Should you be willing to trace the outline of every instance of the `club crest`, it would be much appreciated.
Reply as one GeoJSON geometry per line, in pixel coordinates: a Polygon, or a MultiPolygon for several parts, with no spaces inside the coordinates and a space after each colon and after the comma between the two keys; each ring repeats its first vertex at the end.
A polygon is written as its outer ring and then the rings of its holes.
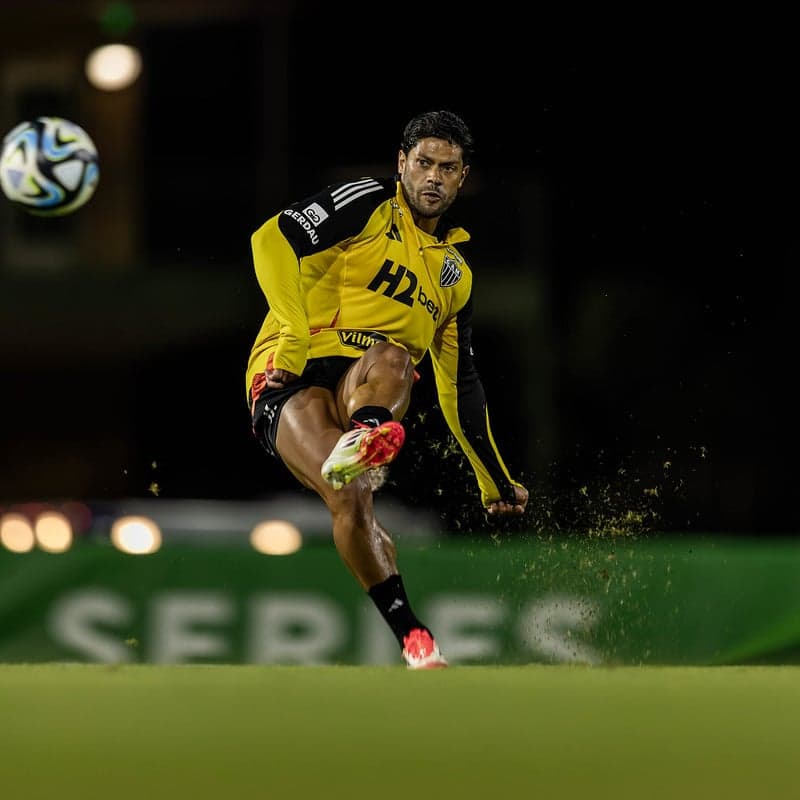
{"type": "Polygon", "coordinates": [[[462,271],[458,266],[455,258],[449,255],[445,255],[440,274],[440,280],[439,282],[441,287],[450,287],[456,284],[462,278],[462,271]]]}

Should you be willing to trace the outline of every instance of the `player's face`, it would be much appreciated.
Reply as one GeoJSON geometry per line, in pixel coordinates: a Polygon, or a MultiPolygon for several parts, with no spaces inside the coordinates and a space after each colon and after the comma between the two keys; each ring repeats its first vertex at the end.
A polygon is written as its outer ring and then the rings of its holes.
{"type": "Polygon", "coordinates": [[[452,204],[468,173],[469,167],[463,164],[461,148],[442,139],[434,138],[426,138],[419,141],[407,155],[401,150],[398,157],[398,170],[406,198],[418,224],[425,220],[436,221],[452,204]]]}

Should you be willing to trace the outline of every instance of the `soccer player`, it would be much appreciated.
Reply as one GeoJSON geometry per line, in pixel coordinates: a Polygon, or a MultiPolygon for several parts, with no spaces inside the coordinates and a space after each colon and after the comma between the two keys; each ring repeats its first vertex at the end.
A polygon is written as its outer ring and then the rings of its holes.
{"type": "Polygon", "coordinates": [[[338,553],[394,633],[407,668],[422,669],[448,666],[430,629],[414,614],[398,568],[396,546],[374,513],[372,476],[395,459],[406,438],[403,423],[420,360],[429,352],[443,416],[473,469],[484,507],[490,515],[523,514],[529,496],[526,487],[511,478],[492,436],[483,385],[475,368],[471,343],[472,271],[457,247],[471,237],[445,217],[469,173],[474,138],[462,118],[444,110],[421,113],[406,124],[397,158],[397,173],[390,177],[364,177],[334,184],[272,216],[251,236],[255,274],[269,307],[253,345],[246,372],[246,389],[255,436],[271,456],[282,462],[301,484],[317,492],[330,510],[334,542],[338,553]]]}

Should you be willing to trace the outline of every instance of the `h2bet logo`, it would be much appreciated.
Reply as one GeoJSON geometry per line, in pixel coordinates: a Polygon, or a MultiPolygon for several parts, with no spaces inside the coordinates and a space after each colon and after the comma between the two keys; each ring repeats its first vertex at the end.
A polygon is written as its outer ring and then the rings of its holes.
{"type": "Polygon", "coordinates": [[[426,295],[421,286],[418,286],[418,279],[414,272],[400,264],[395,264],[391,260],[387,259],[367,287],[371,291],[380,292],[384,295],[409,307],[413,307],[415,300],[426,309],[434,321],[437,321],[440,313],[440,308],[426,295]]]}

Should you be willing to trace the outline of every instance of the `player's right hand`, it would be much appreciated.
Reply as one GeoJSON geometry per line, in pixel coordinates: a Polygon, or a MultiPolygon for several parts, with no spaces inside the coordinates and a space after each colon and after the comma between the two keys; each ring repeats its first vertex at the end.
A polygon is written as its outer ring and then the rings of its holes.
{"type": "Polygon", "coordinates": [[[282,388],[298,378],[296,374],[284,369],[267,369],[265,372],[267,386],[272,389],[282,388]]]}

